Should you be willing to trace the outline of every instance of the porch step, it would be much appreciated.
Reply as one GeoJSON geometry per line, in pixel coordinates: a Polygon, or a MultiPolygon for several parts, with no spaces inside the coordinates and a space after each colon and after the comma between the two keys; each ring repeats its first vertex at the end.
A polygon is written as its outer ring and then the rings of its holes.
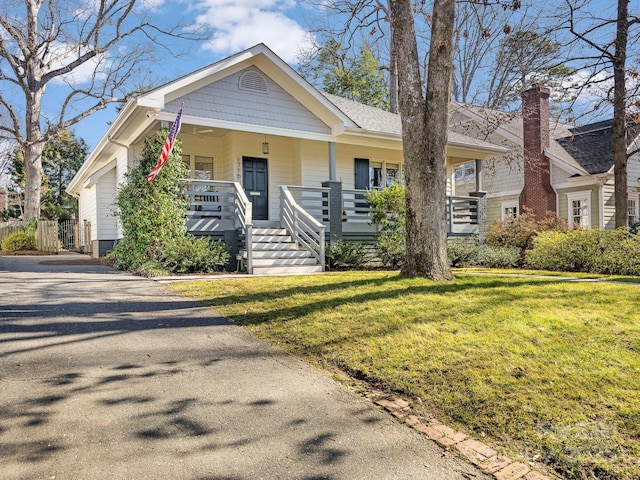
{"type": "Polygon", "coordinates": [[[298,247],[286,230],[281,228],[252,228],[253,274],[293,274],[322,272],[322,267],[311,253],[298,247]]]}
{"type": "Polygon", "coordinates": [[[255,275],[263,275],[286,274],[296,274],[315,273],[319,273],[323,271],[321,265],[298,265],[296,266],[272,266],[258,267],[254,266],[253,273],[255,275]]]}

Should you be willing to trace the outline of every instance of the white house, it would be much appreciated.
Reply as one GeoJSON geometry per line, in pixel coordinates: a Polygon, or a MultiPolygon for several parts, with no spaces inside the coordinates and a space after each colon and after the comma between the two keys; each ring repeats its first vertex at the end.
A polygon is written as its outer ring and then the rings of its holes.
{"type": "MultiPolygon", "coordinates": [[[[104,255],[121,236],[117,218],[113,215],[116,190],[125,179],[124,174],[140,155],[144,139],[174,120],[180,107],[184,103],[180,135],[185,161],[192,175],[184,188],[191,204],[188,214],[189,232],[224,239],[233,253],[244,252],[248,272],[322,270],[325,238],[363,239],[372,237],[368,207],[364,201],[365,189],[378,188],[402,179],[403,161],[400,119],[398,115],[318,91],[262,43],[130,100],[123,108],[70,184],[67,191],[79,198],[79,220],[90,228],[90,246],[95,256],[104,255]]],[[[502,155],[506,150],[502,147],[452,131],[447,146],[447,165],[452,173],[457,165],[502,155]]],[[[450,234],[467,234],[478,230],[478,212],[483,200],[476,196],[450,197],[450,234]]]]}

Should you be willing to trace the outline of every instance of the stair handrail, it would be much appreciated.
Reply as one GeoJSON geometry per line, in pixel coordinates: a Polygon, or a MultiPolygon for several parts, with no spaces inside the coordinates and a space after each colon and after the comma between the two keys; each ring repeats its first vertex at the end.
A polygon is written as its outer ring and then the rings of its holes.
{"type": "Polygon", "coordinates": [[[247,255],[246,262],[247,273],[252,275],[253,271],[252,233],[253,222],[252,215],[252,204],[249,200],[244,190],[239,182],[233,182],[235,193],[235,202],[234,207],[235,213],[235,217],[238,223],[237,227],[244,230],[247,255]]]}
{"type": "Polygon", "coordinates": [[[282,225],[290,234],[298,246],[303,248],[311,253],[316,259],[321,266],[323,272],[325,269],[325,232],[326,226],[318,221],[298,204],[289,190],[285,185],[280,186],[281,192],[281,221],[282,225]]]}

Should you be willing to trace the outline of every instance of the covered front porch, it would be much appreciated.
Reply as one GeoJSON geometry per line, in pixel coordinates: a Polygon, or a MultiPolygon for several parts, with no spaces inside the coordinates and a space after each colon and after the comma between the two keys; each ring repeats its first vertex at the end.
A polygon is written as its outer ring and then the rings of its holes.
{"type": "MultiPolygon", "coordinates": [[[[185,191],[189,204],[187,215],[187,224],[189,232],[195,235],[212,237],[225,242],[238,262],[238,266],[250,273],[298,273],[325,271],[325,243],[341,240],[374,243],[377,228],[371,224],[371,209],[366,200],[367,190],[355,189],[344,189],[341,181],[327,181],[320,187],[312,187],[281,185],[278,220],[259,220],[254,217],[254,203],[247,194],[246,189],[238,182],[185,179],[185,191]]],[[[484,200],[482,196],[469,197],[447,196],[447,234],[452,237],[479,234],[483,231],[484,200]]]]}

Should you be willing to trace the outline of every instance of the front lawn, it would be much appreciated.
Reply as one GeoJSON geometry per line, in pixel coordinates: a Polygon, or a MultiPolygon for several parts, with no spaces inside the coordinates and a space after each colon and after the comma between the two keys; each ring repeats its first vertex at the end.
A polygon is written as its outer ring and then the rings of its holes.
{"type": "Polygon", "coordinates": [[[174,289],[204,301],[260,337],[325,368],[333,365],[412,399],[423,399],[416,407],[428,409],[441,419],[515,457],[548,464],[569,478],[640,479],[640,285],[598,282],[570,282],[555,278],[513,277],[458,271],[453,282],[437,283],[422,279],[407,279],[394,272],[351,272],[309,276],[230,279],[173,284],[174,289]]]}

